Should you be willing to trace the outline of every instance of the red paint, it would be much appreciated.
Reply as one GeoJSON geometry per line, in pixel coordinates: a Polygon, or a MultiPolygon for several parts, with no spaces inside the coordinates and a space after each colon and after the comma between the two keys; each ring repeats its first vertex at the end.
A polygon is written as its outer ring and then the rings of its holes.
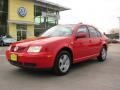
{"type": "MultiPolygon", "coordinates": [[[[34,68],[44,69],[42,68],[53,68],[55,60],[56,57],[59,51],[64,48],[68,48],[72,51],[73,55],[73,63],[79,62],[90,58],[97,57],[99,55],[101,48],[102,50],[103,45],[107,45],[107,39],[103,34],[101,37],[97,38],[90,38],[92,37],[82,38],[76,39],[76,34],[77,30],[84,24],[78,24],[74,27],[73,34],[71,36],[67,37],[53,37],[49,38],[45,37],[43,39],[43,37],[31,39],[24,40],[19,42],[17,42],[11,45],[11,47],[15,47],[17,46],[21,48],[20,51],[16,52],[18,51],[14,52],[13,49],[14,48],[11,48],[12,50],[8,50],[7,49],[6,54],[8,61],[10,61],[10,56],[12,53],[16,54],[18,58],[18,62],[22,63],[22,66],[25,67],[25,63],[29,63],[36,64],[36,66],[34,68]],[[42,50],[38,53],[27,53],[29,46],[42,46],[42,50]]],[[[88,26],[90,25],[85,25],[88,26]]]]}

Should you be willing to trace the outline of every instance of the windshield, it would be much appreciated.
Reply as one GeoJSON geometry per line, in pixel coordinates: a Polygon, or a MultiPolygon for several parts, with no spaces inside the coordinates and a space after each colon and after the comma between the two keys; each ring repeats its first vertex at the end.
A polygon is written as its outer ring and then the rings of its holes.
{"type": "Polygon", "coordinates": [[[71,36],[73,31],[73,26],[66,26],[58,25],[56,26],[55,26],[49,29],[44,33],[41,35],[39,36],[44,37],[62,37],[65,36],[63,37],[67,36],[71,36]]]}

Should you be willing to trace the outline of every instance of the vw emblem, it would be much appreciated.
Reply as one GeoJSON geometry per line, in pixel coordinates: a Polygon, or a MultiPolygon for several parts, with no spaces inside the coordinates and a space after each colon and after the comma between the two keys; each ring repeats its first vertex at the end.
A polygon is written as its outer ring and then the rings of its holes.
{"type": "Polygon", "coordinates": [[[18,10],[18,14],[23,17],[26,16],[27,12],[26,8],[22,7],[21,6],[18,10]]]}

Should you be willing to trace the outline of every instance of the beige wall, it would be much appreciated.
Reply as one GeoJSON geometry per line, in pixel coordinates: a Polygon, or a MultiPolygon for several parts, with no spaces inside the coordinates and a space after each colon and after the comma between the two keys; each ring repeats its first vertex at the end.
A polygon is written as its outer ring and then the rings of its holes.
{"type": "Polygon", "coordinates": [[[27,38],[31,38],[34,37],[34,25],[28,25],[27,30],[27,38]]]}
{"type": "MultiPolygon", "coordinates": [[[[7,0],[9,1],[8,4],[8,21],[13,21],[24,22],[28,22],[33,23],[34,21],[34,2],[31,0],[7,0]],[[18,10],[21,6],[22,7],[26,8],[27,12],[27,15],[24,17],[19,16],[18,11],[18,10]]],[[[10,36],[15,37],[13,38],[17,38],[17,31],[15,22],[14,24],[9,22],[8,24],[9,28],[8,31],[10,36]]],[[[27,25],[27,38],[29,38],[34,37],[34,25],[27,25]]]]}
{"type": "Polygon", "coordinates": [[[12,35],[12,37],[17,39],[17,35],[16,24],[8,24],[8,28],[9,28],[8,32],[11,37],[12,35]]]}
{"type": "Polygon", "coordinates": [[[29,21],[33,22],[34,20],[34,2],[33,2],[30,0],[9,0],[9,6],[8,4],[9,8],[9,12],[8,16],[9,20],[14,20],[25,21],[29,21]],[[21,7],[25,7],[27,11],[27,15],[24,17],[19,16],[18,13],[18,9],[21,7]]]}

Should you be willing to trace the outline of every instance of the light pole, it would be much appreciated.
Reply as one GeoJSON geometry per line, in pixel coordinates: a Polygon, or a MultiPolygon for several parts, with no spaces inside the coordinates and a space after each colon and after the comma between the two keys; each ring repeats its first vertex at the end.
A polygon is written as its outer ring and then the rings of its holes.
{"type": "Polygon", "coordinates": [[[120,17],[118,17],[119,21],[119,41],[120,39],[120,17]]]}

